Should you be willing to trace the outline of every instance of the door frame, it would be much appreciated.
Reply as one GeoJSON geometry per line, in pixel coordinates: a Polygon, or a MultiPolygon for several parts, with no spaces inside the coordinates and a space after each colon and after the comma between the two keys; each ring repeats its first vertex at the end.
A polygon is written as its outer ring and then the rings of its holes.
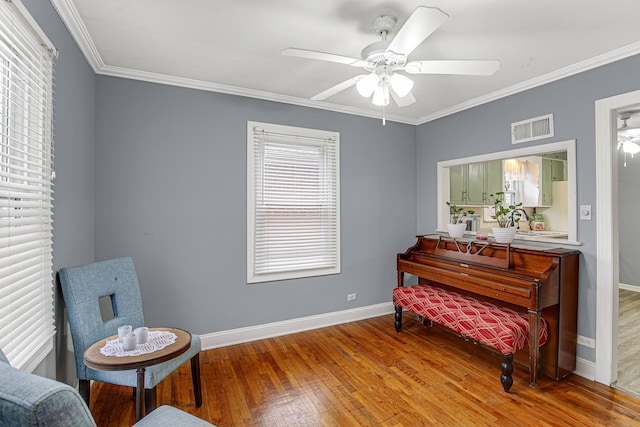
{"type": "Polygon", "coordinates": [[[617,110],[640,103],[640,90],[595,101],[595,143],[596,165],[596,235],[597,239],[596,262],[596,318],[595,381],[611,386],[617,379],[618,312],[619,297],[618,293],[619,275],[619,238],[617,221],[618,213],[618,180],[617,147],[614,143],[617,138],[617,110]]]}

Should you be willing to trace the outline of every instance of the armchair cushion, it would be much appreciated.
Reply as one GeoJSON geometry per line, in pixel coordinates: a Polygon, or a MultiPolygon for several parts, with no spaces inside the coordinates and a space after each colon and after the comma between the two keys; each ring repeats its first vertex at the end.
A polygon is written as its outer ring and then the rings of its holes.
{"type": "Polygon", "coordinates": [[[74,426],[92,426],[96,425],[85,403],[76,390],[67,385],[58,382],[21,371],[10,366],[1,351],[0,368],[0,413],[0,426],[38,426],[45,425],[51,427],[74,426]]]}
{"type": "MultiPolygon", "coordinates": [[[[4,354],[0,350],[0,426],[7,427],[41,426],[52,427],[88,427],[97,426],[86,404],[77,391],[71,387],[56,381],[18,370],[10,366],[4,354]]],[[[213,426],[211,424],[176,408],[164,405],[158,408],[138,422],[134,427],[147,426],[161,427],[194,426],[213,426]]]]}

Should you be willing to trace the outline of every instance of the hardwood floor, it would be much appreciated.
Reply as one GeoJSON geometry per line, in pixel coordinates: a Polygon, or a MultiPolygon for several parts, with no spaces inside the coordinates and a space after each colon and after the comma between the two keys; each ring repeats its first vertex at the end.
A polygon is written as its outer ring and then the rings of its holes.
{"type": "Polygon", "coordinates": [[[640,357],[638,345],[638,339],[640,335],[640,292],[620,289],[619,294],[618,356],[618,378],[616,386],[636,394],[640,395],[640,357]]]}
{"type": "MultiPolygon", "coordinates": [[[[206,351],[201,354],[204,405],[196,410],[193,401],[189,364],[185,364],[176,373],[158,386],[158,404],[173,405],[222,427],[241,426],[421,426],[430,425],[463,426],[640,426],[640,400],[618,390],[572,375],[558,382],[542,376],[535,389],[528,386],[528,371],[516,364],[511,394],[504,393],[500,381],[499,356],[436,328],[425,327],[409,314],[404,317],[403,333],[396,334],[392,315],[280,337],[206,351]]],[[[92,391],[91,409],[98,426],[131,426],[134,422],[134,402],[131,389],[95,382],[92,391]]]]}

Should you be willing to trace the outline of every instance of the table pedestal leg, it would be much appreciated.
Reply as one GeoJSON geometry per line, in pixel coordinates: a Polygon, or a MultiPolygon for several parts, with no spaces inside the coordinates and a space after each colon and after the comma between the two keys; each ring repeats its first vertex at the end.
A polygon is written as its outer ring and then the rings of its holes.
{"type": "Polygon", "coordinates": [[[141,367],[137,369],[137,377],[136,400],[136,421],[138,421],[145,416],[145,410],[144,403],[145,405],[144,396],[144,378],[145,368],[141,367]]]}

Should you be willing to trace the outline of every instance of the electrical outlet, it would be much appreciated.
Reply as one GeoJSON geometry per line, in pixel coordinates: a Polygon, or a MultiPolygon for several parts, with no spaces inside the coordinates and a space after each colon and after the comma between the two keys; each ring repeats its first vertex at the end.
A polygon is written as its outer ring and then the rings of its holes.
{"type": "Polygon", "coordinates": [[[357,298],[357,294],[355,293],[351,293],[353,294],[348,294],[347,296],[347,300],[348,302],[353,301],[355,301],[357,298]]]}
{"type": "Polygon", "coordinates": [[[577,344],[585,346],[591,348],[595,348],[595,340],[593,339],[578,335],[577,338],[577,344]]]}

